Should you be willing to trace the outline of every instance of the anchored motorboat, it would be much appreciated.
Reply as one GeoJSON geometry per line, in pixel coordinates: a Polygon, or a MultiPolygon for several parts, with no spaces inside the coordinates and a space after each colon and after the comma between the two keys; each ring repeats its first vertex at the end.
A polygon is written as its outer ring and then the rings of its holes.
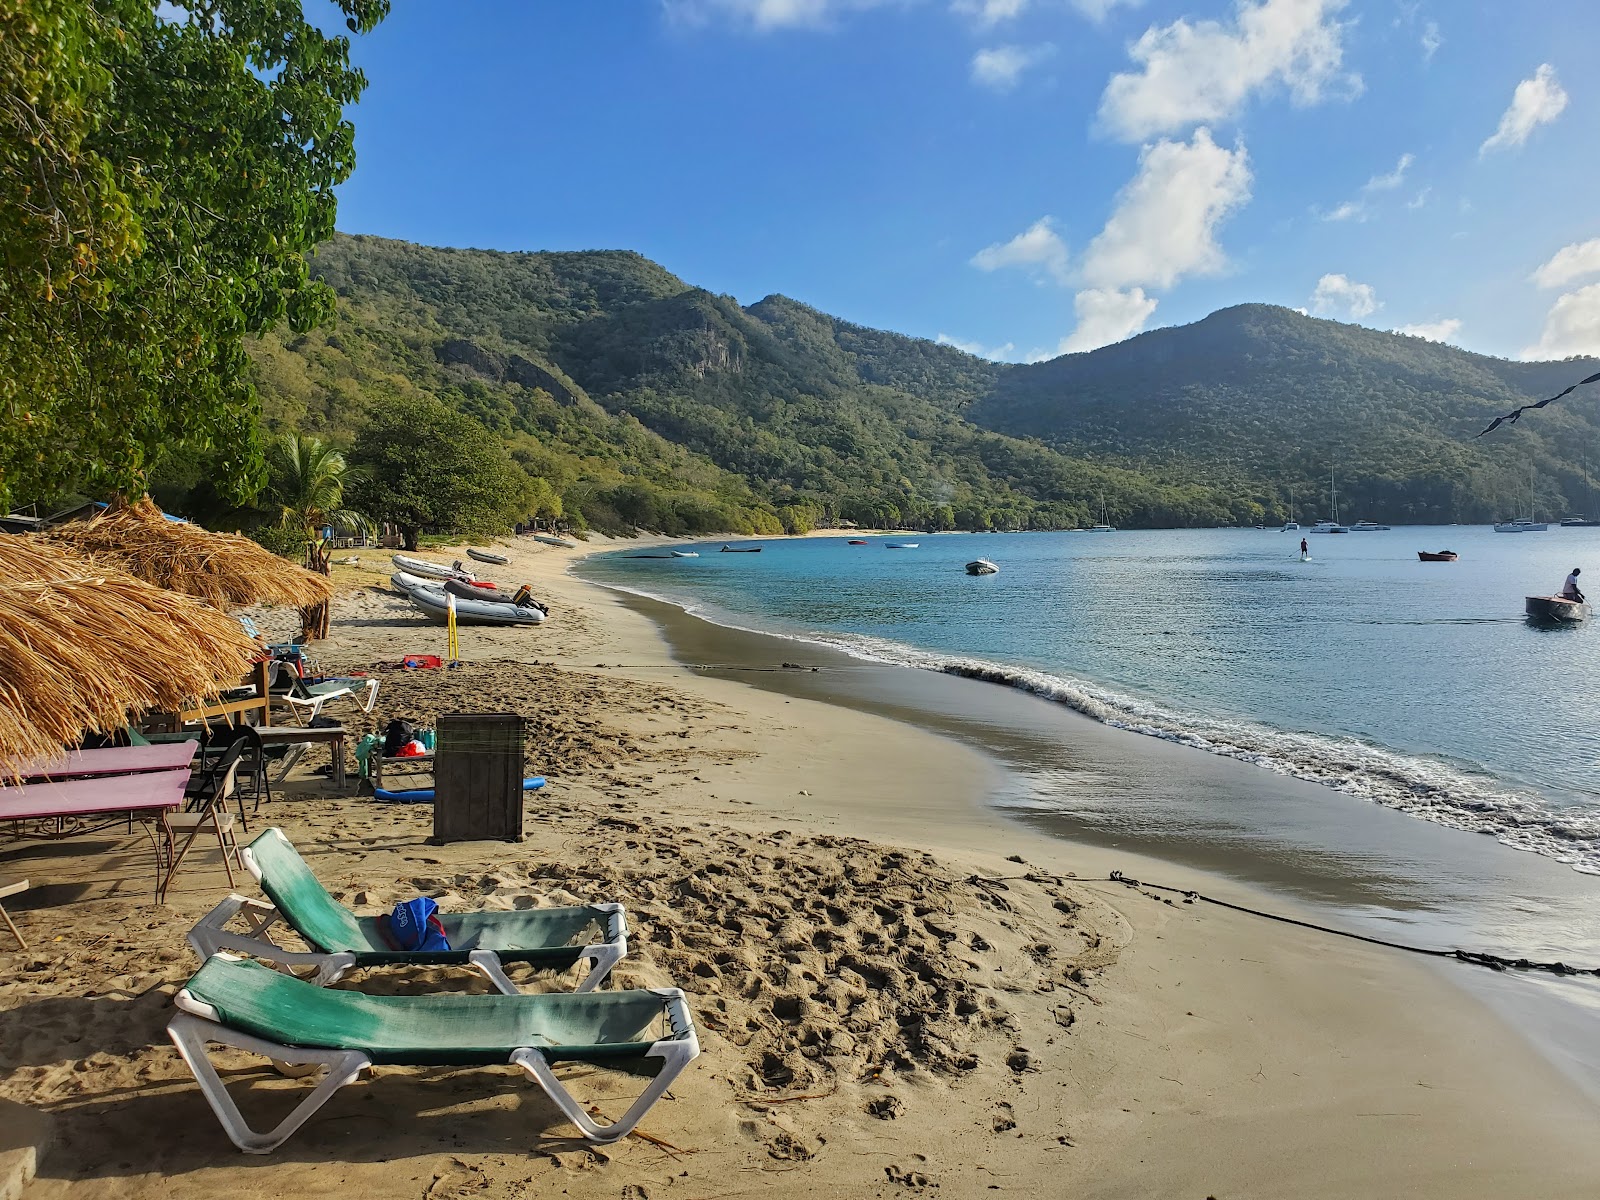
{"type": "Polygon", "coordinates": [[[980,558],[966,564],[966,572],[970,575],[977,576],[998,574],[999,566],[991,560],[980,558]]]}
{"type": "Polygon", "coordinates": [[[1455,562],[1459,556],[1456,552],[1448,550],[1442,550],[1437,552],[1418,552],[1419,560],[1425,562],[1455,562]]]}

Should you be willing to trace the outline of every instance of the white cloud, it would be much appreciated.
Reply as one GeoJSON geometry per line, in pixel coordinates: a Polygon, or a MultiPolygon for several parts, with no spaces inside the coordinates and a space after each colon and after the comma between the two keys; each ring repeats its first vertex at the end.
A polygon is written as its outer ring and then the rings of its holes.
{"type": "Polygon", "coordinates": [[[1218,274],[1227,264],[1215,235],[1220,223],[1249,199],[1252,179],[1244,146],[1231,150],[1216,145],[1207,129],[1201,128],[1189,143],[1164,140],[1142,148],[1138,173],[1119,193],[1116,209],[1086,250],[1080,274],[1091,289],[1118,289],[1140,284],[1169,288],[1186,274],[1218,274]]]}
{"type": "Polygon", "coordinates": [[[951,6],[953,11],[974,17],[981,26],[987,28],[1020,15],[1029,7],[1030,0],[954,0],[951,6]]]}
{"type": "Polygon", "coordinates": [[[1072,5],[1085,16],[1098,23],[1104,21],[1111,11],[1120,6],[1138,7],[1144,0],[1071,0],[1072,5]]]}
{"type": "Polygon", "coordinates": [[[1310,300],[1311,310],[1318,315],[1345,314],[1354,320],[1366,317],[1381,307],[1374,290],[1370,285],[1353,281],[1344,275],[1329,273],[1320,278],[1310,300]]]}
{"type": "Polygon", "coordinates": [[[1146,296],[1142,288],[1136,287],[1124,291],[1112,288],[1083,290],[1076,294],[1074,306],[1078,321],[1074,332],[1061,340],[1059,353],[1071,353],[1090,350],[1125,339],[1140,331],[1157,306],[1158,300],[1146,296]]]}
{"type": "MultiPolygon", "coordinates": [[[[990,28],[1002,22],[1016,18],[1032,6],[1033,0],[952,0],[951,9],[960,14],[972,17],[982,28],[990,28]]],[[[1085,16],[1096,22],[1103,21],[1110,12],[1120,6],[1137,7],[1144,0],[1070,0],[1073,6],[1085,16]]]]}
{"type": "Polygon", "coordinates": [[[1516,87],[1511,104],[1502,116],[1497,131],[1480,145],[1480,157],[1494,150],[1519,147],[1523,145],[1536,127],[1554,121],[1566,107],[1569,98],[1558,81],[1554,68],[1549,64],[1541,64],[1531,78],[1521,81],[1516,87]]]}
{"type": "Polygon", "coordinates": [[[1053,219],[1045,215],[1027,230],[1007,242],[993,244],[979,251],[970,261],[978,269],[990,272],[1007,268],[1018,268],[1034,272],[1042,271],[1059,283],[1065,284],[1069,281],[1068,270],[1069,259],[1067,246],[1053,228],[1053,219]]]}
{"type": "Polygon", "coordinates": [[[1425,62],[1430,62],[1433,57],[1442,44],[1442,39],[1438,23],[1430,20],[1426,24],[1420,40],[1425,62]]]}
{"type": "Polygon", "coordinates": [[[1455,318],[1444,318],[1437,321],[1401,326],[1391,331],[1398,334],[1422,338],[1430,341],[1443,343],[1453,341],[1462,326],[1462,321],[1455,318]]]}
{"type": "Polygon", "coordinates": [[[1322,219],[1335,222],[1350,220],[1365,221],[1370,213],[1366,198],[1377,192],[1392,190],[1401,186],[1408,170],[1415,160],[1415,156],[1409,152],[1401,155],[1394,169],[1386,173],[1372,176],[1361,188],[1361,199],[1347,200],[1331,211],[1322,214],[1322,219]]]}
{"type": "Polygon", "coordinates": [[[1237,113],[1255,91],[1275,86],[1286,87],[1296,105],[1317,104],[1329,90],[1358,95],[1362,85],[1358,74],[1341,74],[1344,27],[1332,18],[1346,6],[1347,0],[1238,0],[1233,22],[1178,20],[1165,27],[1151,26],[1128,50],[1140,70],[1115,75],[1104,90],[1099,111],[1101,123],[1113,133],[1130,141],[1228,119],[1237,113]]]}
{"type": "Polygon", "coordinates": [[[835,17],[847,12],[865,10],[900,2],[900,0],[662,0],[668,18],[692,24],[703,24],[721,16],[763,32],[785,28],[823,28],[835,17]]]}
{"type": "Polygon", "coordinates": [[[971,355],[995,361],[1004,361],[1015,352],[1014,343],[1008,342],[998,347],[986,348],[980,343],[962,340],[940,332],[935,339],[938,344],[953,347],[971,355]]]}
{"type": "Polygon", "coordinates": [[[1024,71],[1052,56],[1056,47],[1046,43],[1031,47],[1009,45],[979,50],[974,56],[971,66],[971,77],[974,82],[998,91],[1008,91],[1015,87],[1024,71]]]}
{"type": "Polygon", "coordinates": [[[1411,200],[1407,202],[1406,207],[1411,210],[1416,210],[1420,209],[1426,205],[1432,190],[1431,187],[1425,187],[1411,200]]]}
{"type": "Polygon", "coordinates": [[[1557,359],[1577,355],[1600,355],[1600,282],[1560,296],[1548,312],[1539,343],[1523,350],[1522,359],[1557,359]]]}
{"type": "Polygon", "coordinates": [[[1558,287],[1588,275],[1600,273],[1600,237],[1583,243],[1574,243],[1561,248],[1530,277],[1539,287],[1548,288],[1558,287]]]}
{"type": "Polygon", "coordinates": [[[1398,188],[1403,183],[1407,171],[1415,163],[1415,156],[1409,152],[1401,155],[1395,167],[1391,172],[1371,177],[1362,190],[1367,193],[1398,188]]]}

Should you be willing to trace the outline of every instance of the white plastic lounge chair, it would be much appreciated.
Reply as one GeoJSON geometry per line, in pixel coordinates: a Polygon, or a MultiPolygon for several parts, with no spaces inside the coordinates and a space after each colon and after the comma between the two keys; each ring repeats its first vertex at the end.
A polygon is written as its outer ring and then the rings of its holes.
{"type": "Polygon", "coordinates": [[[611,902],[578,906],[439,915],[451,947],[450,951],[403,951],[390,948],[375,918],[359,918],[332,898],[279,828],[268,828],[242,852],[245,867],[257,879],[271,904],[232,893],[189,931],[188,941],[202,962],[223,949],[243,953],[288,967],[316,967],[311,983],[327,987],[353,968],[400,965],[464,965],[480,971],[504,995],[519,995],[521,990],[506,976],[504,965],[525,963],[545,970],[567,970],[585,959],[593,965],[575,991],[592,992],[627,953],[627,924],[622,904],[611,902]],[[312,948],[311,952],[288,951],[268,938],[270,928],[282,920],[312,948]],[[226,927],[237,917],[249,926],[248,932],[234,932],[226,927]]]}
{"type": "Polygon", "coordinates": [[[355,685],[360,684],[366,687],[366,697],[360,701],[363,712],[370,714],[375,704],[381,681],[375,678],[357,678],[333,679],[307,685],[288,662],[277,661],[272,664],[272,677],[269,683],[270,702],[287,704],[294,712],[297,719],[308,724],[322,713],[322,709],[333,700],[355,696],[355,685]]]}
{"type": "Polygon", "coordinates": [[[230,1139],[244,1152],[264,1154],[278,1147],[341,1088],[374,1064],[459,1067],[510,1063],[523,1068],[589,1141],[604,1144],[626,1136],[700,1049],[683,991],[674,988],[581,994],[380,996],[321,988],[232,955],[211,956],[174,999],[180,1011],[167,1030],[230,1139]],[[325,1065],[327,1075],[278,1126],[264,1133],[250,1128],[206,1053],[211,1042],[291,1063],[325,1065]],[[654,1078],[621,1118],[610,1125],[598,1125],[552,1072],[552,1064],[571,1060],[654,1078]]]}

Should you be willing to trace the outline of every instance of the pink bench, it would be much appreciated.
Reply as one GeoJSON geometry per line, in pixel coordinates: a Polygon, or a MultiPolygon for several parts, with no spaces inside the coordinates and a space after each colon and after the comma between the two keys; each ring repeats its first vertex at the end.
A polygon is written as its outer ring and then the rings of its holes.
{"type": "MultiPolygon", "coordinates": [[[[174,845],[167,815],[181,807],[190,776],[186,761],[193,756],[195,745],[189,742],[184,766],[166,769],[0,787],[0,822],[13,822],[19,836],[53,839],[98,831],[124,820],[138,820],[149,835],[155,855],[157,903],[163,900],[173,869],[167,866],[174,845]]],[[[82,752],[86,760],[92,755],[125,753],[127,749],[152,750],[157,747],[140,747],[82,752]]]]}

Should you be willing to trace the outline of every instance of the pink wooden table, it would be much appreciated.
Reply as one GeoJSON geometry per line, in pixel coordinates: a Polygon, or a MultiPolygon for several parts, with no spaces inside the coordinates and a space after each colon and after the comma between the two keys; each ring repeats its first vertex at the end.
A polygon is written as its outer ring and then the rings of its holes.
{"type": "Polygon", "coordinates": [[[124,820],[138,820],[150,837],[156,860],[156,902],[163,900],[171,872],[164,867],[173,845],[167,814],[181,807],[190,776],[187,765],[172,769],[0,787],[0,822],[28,823],[27,830],[16,835],[43,838],[58,838],[97,831],[124,820]]]}
{"type": "Polygon", "coordinates": [[[73,751],[48,760],[40,760],[27,765],[22,772],[29,780],[40,779],[64,780],[74,778],[130,774],[173,769],[190,765],[199,747],[198,741],[187,740],[149,745],[73,751]]]}

